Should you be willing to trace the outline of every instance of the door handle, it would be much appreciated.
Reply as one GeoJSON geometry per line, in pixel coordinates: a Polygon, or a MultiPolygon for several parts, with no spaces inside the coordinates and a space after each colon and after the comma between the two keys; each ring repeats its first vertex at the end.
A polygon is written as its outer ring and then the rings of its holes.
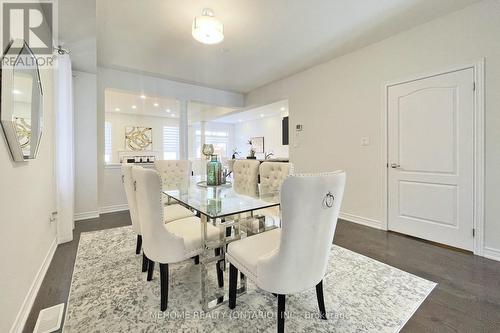
{"type": "Polygon", "coordinates": [[[400,168],[400,165],[396,163],[392,163],[390,166],[392,167],[390,168],[400,168]]]}

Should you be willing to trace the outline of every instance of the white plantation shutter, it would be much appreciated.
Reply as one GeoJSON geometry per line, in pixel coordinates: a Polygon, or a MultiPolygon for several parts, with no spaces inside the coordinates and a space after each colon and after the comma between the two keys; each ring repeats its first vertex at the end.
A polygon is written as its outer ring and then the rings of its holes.
{"type": "Polygon", "coordinates": [[[178,159],[179,153],[179,127],[163,126],[163,158],[166,160],[174,160],[178,159]]]}
{"type": "MultiPolygon", "coordinates": [[[[216,131],[205,131],[205,144],[214,144],[214,153],[220,157],[228,157],[228,151],[229,135],[229,131],[221,130],[216,131]]],[[[197,129],[196,133],[196,142],[198,154],[201,150],[201,131],[197,129]]]]}
{"type": "Polygon", "coordinates": [[[105,161],[106,163],[110,163],[112,159],[112,126],[111,122],[105,122],[105,131],[104,135],[105,147],[105,161]]]}

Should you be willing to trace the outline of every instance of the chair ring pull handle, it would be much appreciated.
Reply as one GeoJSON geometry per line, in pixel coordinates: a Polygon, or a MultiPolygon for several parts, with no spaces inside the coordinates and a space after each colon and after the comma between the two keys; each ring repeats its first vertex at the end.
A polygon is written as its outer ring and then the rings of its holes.
{"type": "Polygon", "coordinates": [[[330,208],[333,207],[333,206],[335,199],[334,195],[329,191],[325,196],[323,203],[326,208],[330,208]]]}

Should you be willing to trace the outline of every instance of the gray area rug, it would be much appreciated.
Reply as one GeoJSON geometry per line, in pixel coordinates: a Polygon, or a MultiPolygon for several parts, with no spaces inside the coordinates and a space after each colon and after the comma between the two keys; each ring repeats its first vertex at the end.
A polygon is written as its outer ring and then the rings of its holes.
{"type": "MultiPolygon", "coordinates": [[[[201,309],[200,268],[190,260],[177,264],[170,265],[170,281],[168,311],[160,312],[160,288],[158,265],[152,282],[147,282],[145,273],[140,270],[142,257],[135,254],[136,236],[130,226],[81,234],[72,281],[64,327],[64,332],[275,332],[277,300],[273,295],[258,289],[249,281],[247,294],[238,297],[236,309],[231,312],[226,305],[205,314],[201,309]]],[[[286,332],[398,332],[437,284],[431,282],[377,261],[337,246],[333,246],[327,274],[324,281],[325,302],[329,319],[325,321],[318,319],[318,309],[314,288],[299,294],[287,296],[286,332]]],[[[216,280],[214,268],[209,270],[214,285],[216,280]]],[[[224,286],[228,286],[226,269],[224,286]]]]}

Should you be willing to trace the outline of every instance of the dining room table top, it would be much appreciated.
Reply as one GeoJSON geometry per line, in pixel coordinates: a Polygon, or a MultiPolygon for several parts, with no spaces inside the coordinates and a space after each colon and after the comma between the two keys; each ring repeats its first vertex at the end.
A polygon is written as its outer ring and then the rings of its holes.
{"type": "Polygon", "coordinates": [[[198,176],[193,176],[186,182],[180,183],[162,191],[168,197],[180,202],[186,206],[199,212],[212,219],[219,218],[271,207],[279,206],[280,202],[279,192],[263,192],[258,183],[253,186],[247,184],[235,185],[229,181],[225,184],[218,186],[207,186],[202,177],[198,176]]]}

